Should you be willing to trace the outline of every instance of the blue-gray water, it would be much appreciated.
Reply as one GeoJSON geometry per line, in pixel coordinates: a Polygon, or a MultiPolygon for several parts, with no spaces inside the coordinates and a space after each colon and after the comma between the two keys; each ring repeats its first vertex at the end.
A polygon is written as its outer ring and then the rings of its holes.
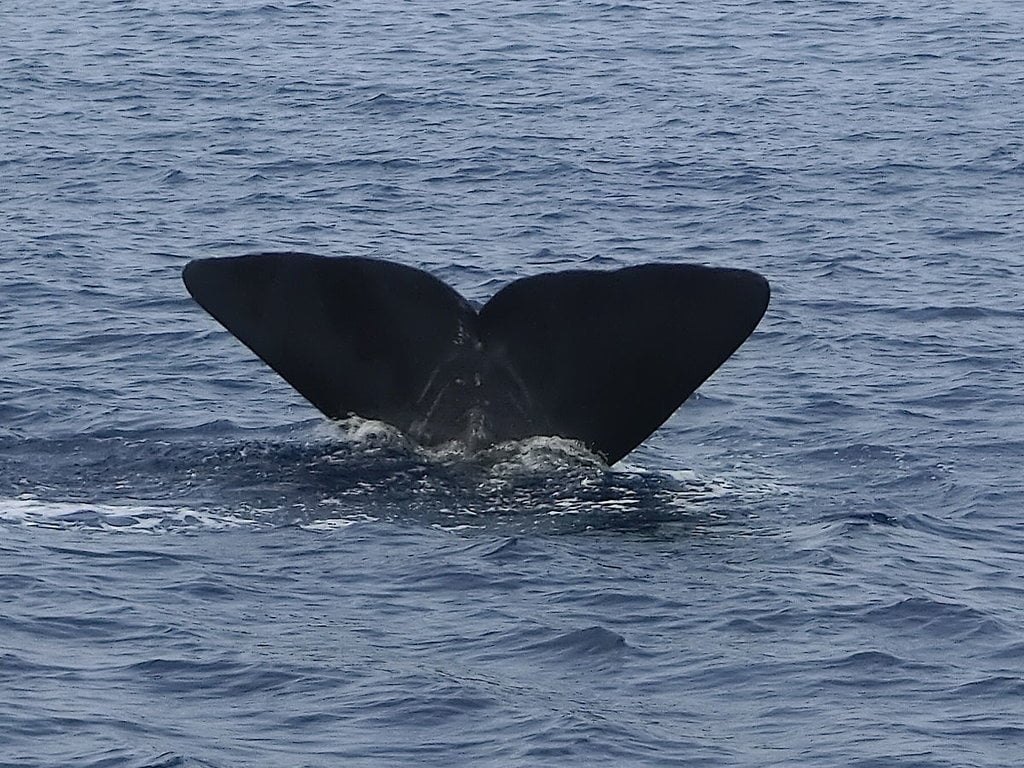
{"type": "Polygon", "coordinates": [[[563,2],[191,3],[4,0],[0,13],[0,766],[152,766],[1016,766],[1024,753],[1024,354],[1024,12],[1018,2],[563,2]],[[514,278],[579,265],[606,268],[650,261],[691,261],[756,269],[773,283],[773,304],[749,342],[647,443],[610,472],[568,446],[539,441],[471,461],[416,452],[384,432],[333,427],[188,299],[178,276],[187,259],[272,249],[384,257],[430,270],[476,301],[514,278]]]}

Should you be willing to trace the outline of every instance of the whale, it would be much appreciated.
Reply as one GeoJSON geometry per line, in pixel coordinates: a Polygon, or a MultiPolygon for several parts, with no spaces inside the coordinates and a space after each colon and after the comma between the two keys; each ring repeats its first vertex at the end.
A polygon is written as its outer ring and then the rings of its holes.
{"type": "Polygon", "coordinates": [[[538,436],[555,436],[579,442],[612,466],[647,439],[745,342],[765,314],[771,294],[767,279],[751,270],[681,263],[647,263],[610,270],[574,269],[527,276],[508,283],[478,307],[440,279],[419,268],[381,259],[291,252],[273,252],[192,260],[181,273],[189,294],[208,313],[329,419],[361,418],[386,422],[426,448],[456,441],[473,452],[496,444],[538,436]]]}

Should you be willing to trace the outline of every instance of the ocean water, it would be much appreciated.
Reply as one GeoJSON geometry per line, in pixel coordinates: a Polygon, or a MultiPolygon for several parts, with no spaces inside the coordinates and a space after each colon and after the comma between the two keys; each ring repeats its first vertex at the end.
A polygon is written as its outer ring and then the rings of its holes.
{"type": "Polygon", "coordinates": [[[0,8],[0,766],[362,766],[1017,766],[1024,757],[1024,298],[1024,11],[1016,1],[632,2],[338,3],[5,1],[0,8]],[[772,281],[773,301],[755,335],[653,437],[612,469],[565,441],[538,439],[472,457],[419,450],[373,423],[331,425],[189,300],[179,276],[188,259],[278,249],[383,257],[429,270],[477,301],[515,278],[559,269],[683,261],[755,269],[772,281]]]}

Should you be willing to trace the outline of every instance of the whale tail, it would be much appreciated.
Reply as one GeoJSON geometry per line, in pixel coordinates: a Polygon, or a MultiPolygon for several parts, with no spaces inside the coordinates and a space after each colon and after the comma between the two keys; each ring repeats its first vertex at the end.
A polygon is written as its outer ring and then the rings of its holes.
{"type": "Polygon", "coordinates": [[[751,334],[766,310],[770,294],[767,280],[751,271],[678,264],[649,264],[610,271],[573,270],[520,279],[504,287],[478,311],[447,284],[421,270],[385,261],[355,257],[331,258],[299,253],[268,253],[191,261],[183,272],[184,284],[197,302],[330,419],[354,415],[390,423],[426,446],[459,439],[474,447],[537,435],[552,435],[579,440],[611,464],[629,453],[663,423],[751,334]]]}

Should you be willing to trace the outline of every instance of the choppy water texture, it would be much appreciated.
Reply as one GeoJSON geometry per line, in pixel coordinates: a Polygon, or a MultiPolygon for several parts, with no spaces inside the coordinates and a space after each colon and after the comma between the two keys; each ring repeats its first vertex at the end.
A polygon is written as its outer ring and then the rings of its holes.
{"type": "Polygon", "coordinates": [[[1021,271],[1024,266],[1024,12],[1017,2],[652,2],[323,3],[3,2],[0,12],[0,758],[2,766],[677,765],[1016,766],[1024,752],[1024,528],[1021,271]],[[473,458],[422,453],[373,425],[331,426],[187,299],[178,275],[189,258],[282,248],[387,258],[428,269],[479,301],[513,278],[573,266],[609,267],[669,259],[753,268],[772,280],[773,303],[754,337],[652,439],[612,471],[560,441],[536,440],[473,458]]]}

